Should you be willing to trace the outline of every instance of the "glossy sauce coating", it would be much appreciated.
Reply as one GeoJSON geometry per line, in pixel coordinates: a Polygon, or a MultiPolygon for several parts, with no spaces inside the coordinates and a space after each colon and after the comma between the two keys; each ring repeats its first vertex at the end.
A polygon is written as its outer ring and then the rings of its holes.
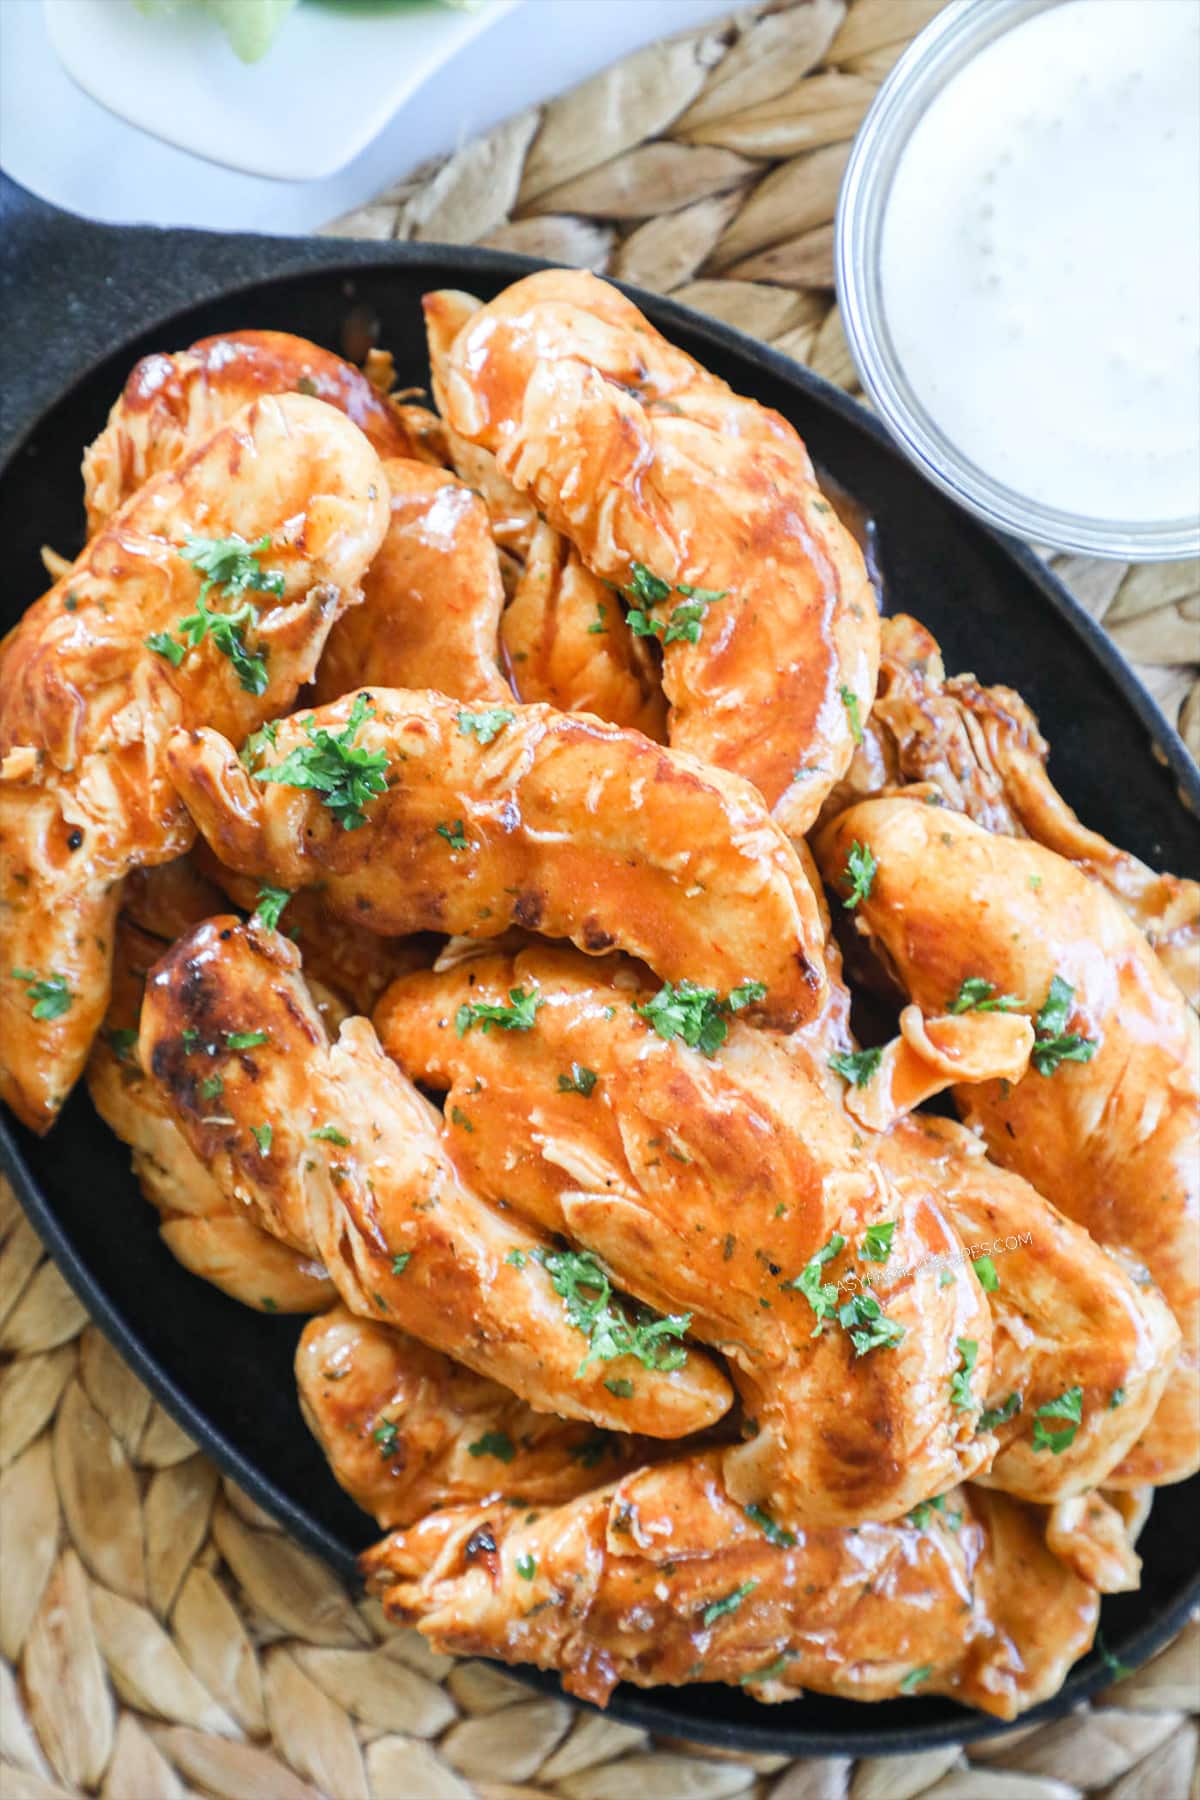
{"type": "Polygon", "coordinates": [[[396,1533],[361,1560],[369,1580],[396,1621],[417,1624],[437,1648],[560,1669],[567,1690],[602,1706],[619,1679],[642,1686],[707,1681],[740,1683],[762,1702],[794,1700],[801,1688],[870,1701],[910,1692],[945,1693],[1006,1719],[1056,1691],[1072,1662],[1090,1645],[1098,1616],[1098,1592],[1049,1553],[1039,1511],[1001,1495],[955,1489],[921,1529],[910,1523],[795,1532],[789,1545],[773,1544],[726,1492],[717,1453],[666,1461],[524,1523],[520,1514],[466,1508],[432,1516],[408,1533],[396,1533]]]}
{"type": "Polygon", "coordinates": [[[634,971],[617,967],[610,980],[574,953],[536,949],[512,958],[482,955],[446,973],[406,976],[387,993],[376,1014],[382,1042],[416,1081],[446,1089],[447,1145],[464,1176],[481,1194],[598,1252],[621,1285],[661,1311],[689,1310],[694,1334],[726,1352],[755,1433],[728,1456],[731,1490],[787,1519],[823,1524],[893,1517],[986,1464],[995,1445],[951,1399],[960,1337],[974,1340],[980,1357],[971,1384],[982,1407],[990,1359],[988,1309],[970,1271],[953,1291],[937,1288],[934,1265],[957,1247],[949,1228],[927,1192],[904,1198],[855,1148],[853,1125],[770,1037],[737,1023],[715,1058],[661,1037],[632,1009],[655,991],[634,971]],[[819,1333],[810,1300],[792,1284],[836,1231],[848,1245],[823,1271],[845,1305],[873,1273],[904,1341],[858,1355],[836,1321],[819,1333]],[[543,998],[532,1031],[457,1034],[454,1022],[463,1003],[500,1000],[517,983],[543,998]],[[882,1219],[893,1224],[888,1271],[862,1261],[863,1233],[882,1219]]]}
{"type": "MultiPolygon", "coordinates": [[[[362,828],[348,831],[312,791],[253,779],[228,743],[213,730],[176,734],[169,752],[173,779],[197,824],[221,860],[238,871],[293,889],[320,884],[330,909],[388,935],[427,930],[492,938],[514,923],[598,953],[617,946],[641,957],[665,980],[689,979],[724,996],[745,981],[761,982],[768,992],[750,1013],[773,1027],[786,1028],[813,1014],[824,994],[822,932],[816,903],[795,853],[749,784],[610,725],[537,706],[508,706],[485,744],[460,703],[428,691],[368,690],[370,716],[358,728],[355,744],[386,756],[388,791],[367,802],[362,828]]],[[[304,721],[336,733],[346,728],[356,695],[284,721],[259,767],[269,767],[311,741],[304,721]]]]}
{"type": "Polygon", "coordinates": [[[1200,1465],[1200,1173],[1195,1152],[1200,1124],[1200,1064],[1195,1017],[1139,932],[1108,892],[1064,859],[1032,842],[988,833],[961,815],[901,797],[854,805],[819,836],[817,849],[827,881],[839,885],[854,841],[869,847],[878,864],[870,895],[855,911],[855,921],[923,1012],[941,1011],[969,977],[984,978],[1036,1016],[1056,975],[1073,990],[1066,1031],[1096,1043],[1090,1062],[1063,1061],[1049,1076],[1032,1069],[1017,1085],[995,1082],[956,1090],[963,1118],[980,1128],[993,1159],[1023,1176],[1095,1239],[1142,1264],[1169,1303],[1184,1336],[1180,1360],[1151,1424],[1107,1483],[1118,1486],[1183,1479],[1200,1465]]]}
{"type": "Polygon", "coordinates": [[[463,1184],[441,1146],[439,1116],[383,1054],[366,1019],[350,1019],[332,1044],[300,976],[298,953],[280,934],[227,917],[206,922],[176,944],[149,976],[138,1049],[190,1146],[253,1221],[299,1250],[318,1253],[349,1310],[401,1328],[504,1383],[540,1409],[668,1437],[707,1427],[729,1408],[729,1384],[701,1352],[691,1351],[676,1371],[650,1370],[628,1357],[582,1366],[589,1341],[570,1321],[537,1254],[541,1241],[490,1210],[463,1184]],[[631,1397],[619,1400],[604,1384],[609,1379],[632,1386],[631,1397]],[[207,1087],[216,1075],[221,1081],[217,1113],[207,1087]]]}
{"type": "Polygon", "coordinates": [[[618,291],[583,272],[549,271],[528,277],[467,318],[452,346],[442,382],[444,411],[453,429],[495,454],[501,474],[534,498],[552,526],[569,537],[592,572],[628,592],[638,563],[663,580],[725,595],[706,609],[699,642],[676,640],[665,647],[664,670],[672,744],[751,779],[796,835],[803,834],[854,751],[855,729],[871,708],[878,658],[878,614],[861,553],[817,487],[804,445],[781,416],[735,394],[662,338],[618,291]]]}
{"type": "Polygon", "coordinates": [[[122,877],[137,866],[172,859],[188,848],[194,830],[164,769],[165,742],[173,726],[206,722],[239,740],[292,701],[313,670],[332,621],[351,603],[386,526],[386,499],[379,459],[356,427],[319,400],[290,395],[256,401],[221,427],[171,472],[154,477],[109,522],[56,585],[27,612],[0,651],[0,1092],[31,1128],[47,1130],[81,1069],[107,1001],[113,927],[122,877]],[[145,642],[196,612],[202,573],[179,553],[190,535],[269,542],[259,569],[282,580],[283,592],[254,591],[258,620],[245,641],[266,663],[265,691],[251,694],[209,634],[175,666],[145,642]],[[13,969],[63,979],[73,999],[56,1018],[33,1019],[33,1000],[13,969]]]}

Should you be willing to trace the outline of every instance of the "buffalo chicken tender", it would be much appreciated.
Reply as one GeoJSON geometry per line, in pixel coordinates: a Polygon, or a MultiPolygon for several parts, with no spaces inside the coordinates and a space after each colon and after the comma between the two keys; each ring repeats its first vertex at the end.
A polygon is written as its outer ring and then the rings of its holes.
{"type": "Polygon", "coordinates": [[[729,1384],[706,1356],[681,1344],[682,1323],[661,1326],[656,1337],[630,1327],[620,1353],[606,1360],[578,1321],[582,1315],[551,1274],[541,1241],[489,1209],[461,1181],[441,1146],[438,1115],[384,1055],[366,1019],[348,1019],[332,1043],[299,973],[299,954],[280,934],[228,917],[207,921],[173,947],[149,976],[138,1049],[191,1149],[252,1221],[298,1250],[321,1258],[349,1310],[404,1330],[504,1383],[540,1410],[665,1437],[705,1428],[728,1410],[729,1384]]]}
{"type": "Polygon", "coordinates": [[[587,273],[557,270],[527,276],[464,320],[445,362],[440,400],[451,429],[494,454],[501,474],[532,497],[551,525],[570,539],[591,571],[625,592],[642,627],[662,639],[671,744],[753,781],[793,834],[803,835],[852,756],[875,691],[880,623],[862,555],[818,487],[803,443],[782,416],[743,398],[663,339],[624,295],[587,273]]]}
{"type": "Polygon", "coordinates": [[[184,353],[147,355],[134,367],[99,436],[84,453],[83,470],[89,537],[152,476],[170,469],[251,401],[267,396],[298,393],[316,397],[338,409],[359,428],[382,458],[418,454],[400,411],[383,398],[357,368],[307,340],[282,332],[245,330],[201,340],[184,353]]]}
{"type": "Polygon", "coordinates": [[[48,1129],[81,1069],[107,1004],[113,931],[122,878],[133,869],[173,859],[189,848],[194,830],[165,769],[164,752],[172,728],[205,723],[239,741],[289,704],[312,673],[332,622],[360,596],[358,585],[387,528],[386,492],[379,460],[357,427],[317,399],[292,395],[253,402],[169,472],[155,477],[119,510],[51,591],[31,607],[0,650],[0,1093],[32,1129],[48,1129]]]}
{"type": "Polygon", "coordinates": [[[383,1043],[415,1081],[445,1090],[446,1144],[465,1179],[481,1195],[598,1253],[618,1284],[661,1312],[689,1312],[692,1332],[726,1353],[755,1435],[727,1455],[730,1490],[790,1521],[840,1524],[895,1516],[987,1464],[996,1444],[977,1428],[991,1368],[988,1305],[970,1270],[954,1288],[939,1288],[935,1273],[958,1245],[935,1200],[923,1192],[903,1197],[856,1147],[853,1125],[773,1038],[735,1022],[710,1056],[683,1042],[646,982],[631,970],[597,968],[573,952],[533,949],[515,957],[482,956],[448,971],[403,977],[384,998],[375,1016],[383,1043]],[[529,1031],[489,1028],[514,988],[538,997],[529,1031]],[[860,1298],[867,1273],[892,1276],[883,1313],[874,1297],[860,1298]]]}
{"type": "Polygon", "coordinates": [[[315,698],[324,703],[365,685],[437,689],[465,701],[503,704],[511,695],[498,667],[498,630],[504,594],[497,554],[483,500],[450,474],[417,461],[394,459],[383,464],[390,494],[390,522],[382,545],[363,582],[363,605],[341,619],[330,634],[317,674],[315,698]]]}
{"type": "Polygon", "coordinates": [[[307,1325],[297,1347],[295,1368],[301,1408],[341,1487],[385,1529],[413,1524],[432,1509],[492,1501],[499,1493],[515,1496],[524,1507],[556,1505],[662,1453],[662,1444],[535,1412],[509,1390],[392,1327],[359,1318],[340,1305],[307,1325]]]}
{"type": "Polygon", "coordinates": [[[472,709],[433,692],[378,689],[278,723],[251,770],[216,730],[178,731],[170,747],[171,777],[220,862],[287,890],[318,886],[329,910],[388,936],[428,930],[488,939],[516,924],[597,953],[617,947],[643,959],[664,979],[715,989],[724,1004],[783,1030],[816,1013],[824,994],[823,932],[819,911],[797,855],[750,785],[627,731],[539,706],[472,709]]]}
{"type": "Polygon", "coordinates": [[[913,1520],[841,1530],[769,1530],[730,1498],[716,1452],[662,1462],[532,1518],[504,1507],[451,1509],[390,1537],[362,1558],[363,1570],[393,1621],[418,1626],[436,1649],[558,1670],[568,1692],[602,1706],[619,1680],[645,1687],[719,1681],[740,1684],[761,1702],[795,1701],[803,1690],[866,1701],[915,1694],[943,1694],[1007,1720],[1052,1695],[1093,1639],[1099,1611],[1097,1589],[1054,1556],[1044,1541],[1044,1514],[1002,1495],[958,1488],[913,1520]]]}
{"type": "Polygon", "coordinates": [[[992,1330],[992,1366],[984,1420],[1001,1447],[989,1470],[975,1472],[974,1480],[1041,1503],[1057,1502],[1099,1486],[1132,1448],[1153,1416],[1174,1368],[1180,1344],[1179,1328],[1156,1290],[1137,1283],[1121,1263],[1048,1203],[1023,1178],[992,1163],[975,1135],[949,1120],[924,1115],[901,1122],[871,1148],[898,1187],[934,1193],[965,1248],[946,1270],[959,1281],[970,1252],[988,1291],[992,1330]]]}
{"type": "Polygon", "coordinates": [[[1196,1019],[1147,942],[1109,893],[1063,858],[1033,842],[988,833],[961,815],[898,797],[858,803],[821,832],[817,849],[827,881],[843,896],[868,855],[874,866],[866,892],[853,909],[854,921],[922,1012],[1004,1004],[1033,1017],[1036,1038],[1029,1072],[1017,1083],[997,1081],[955,1090],[966,1123],[980,1129],[993,1160],[1014,1171],[1162,1291],[1184,1335],[1180,1358],[1151,1422],[1105,1484],[1116,1488],[1184,1479],[1200,1465],[1200,1165],[1195,1153],[1200,1124],[1200,1056],[1196,1019]]]}
{"type": "MultiPolygon", "coordinates": [[[[160,1237],[182,1265],[242,1303],[264,1312],[313,1313],[332,1304],[337,1295],[318,1259],[288,1246],[256,1225],[190,1148],[158,1086],[148,1078],[137,1056],[138,1023],[146,975],[166,950],[164,943],[122,920],[118,928],[112,995],[104,1026],[93,1047],[86,1073],[89,1092],[98,1113],[132,1152],[132,1169],[146,1198],[160,1212],[160,1237]]],[[[219,1112],[220,1094],[211,1093],[211,1112],[219,1112]]]]}

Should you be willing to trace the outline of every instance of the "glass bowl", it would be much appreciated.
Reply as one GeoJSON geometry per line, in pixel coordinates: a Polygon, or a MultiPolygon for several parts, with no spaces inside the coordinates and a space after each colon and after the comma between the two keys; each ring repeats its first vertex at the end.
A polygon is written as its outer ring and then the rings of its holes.
{"type": "Polygon", "coordinates": [[[910,386],[889,331],[880,271],[884,220],[894,176],[913,129],[935,97],[970,60],[997,37],[1062,0],[952,0],[908,47],[878,92],[853,145],[842,186],[837,213],[835,256],[836,282],[846,339],[866,392],[904,451],[933,483],[996,528],[1056,549],[1138,561],[1179,559],[1200,552],[1200,516],[1153,521],[1089,516],[1049,506],[996,480],[948,437],[910,386]]]}

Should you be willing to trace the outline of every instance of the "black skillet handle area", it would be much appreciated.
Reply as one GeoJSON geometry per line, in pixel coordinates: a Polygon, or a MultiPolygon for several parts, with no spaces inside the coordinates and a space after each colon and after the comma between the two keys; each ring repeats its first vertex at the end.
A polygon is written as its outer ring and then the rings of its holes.
{"type": "Polygon", "coordinates": [[[0,463],[4,462],[20,436],[56,395],[120,342],[174,312],[269,276],[387,259],[386,244],[340,239],[299,239],[151,227],[111,226],[94,223],[43,202],[0,171],[0,463]]]}

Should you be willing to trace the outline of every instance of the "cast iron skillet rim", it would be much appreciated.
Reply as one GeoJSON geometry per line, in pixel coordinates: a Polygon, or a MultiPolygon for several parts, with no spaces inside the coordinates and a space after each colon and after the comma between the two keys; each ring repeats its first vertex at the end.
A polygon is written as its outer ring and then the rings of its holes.
{"type": "MultiPolygon", "coordinates": [[[[347,1576],[355,1575],[354,1561],[338,1540],[292,1501],[186,1397],[100,1288],[26,1168],[6,1122],[0,1119],[0,1159],[46,1248],[90,1314],[164,1407],[229,1476],[278,1519],[290,1533],[347,1576]]],[[[652,1730],[673,1732],[716,1745],[802,1756],[910,1753],[922,1747],[984,1739],[1011,1728],[1011,1723],[963,1708],[932,1724],[919,1723],[926,1704],[913,1700],[913,1727],[873,1732],[805,1730],[783,1724],[783,1711],[798,1718],[801,1699],[781,1709],[763,1707],[751,1724],[729,1723],[675,1715],[662,1691],[621,1686],[609,1704],[609,1715],[652,1730]]],[[[392,245],[390,253],[312,264],[236,281],[214,293],[163,309],[88,360],[43,406],[0,465],[0,482],[7,478],[45,416],[104,362],[198,306],[326,277],[351,283],[361,274],[377,278],[393,269],[456,268],[511,279],[554,264],[524,256],[466,246],[392,245]]],[[[1200,813],[1200,774],[1178,735],[1102,630],[1036,555],[1013,539],[973,519],[979,533],[997,544],[1083,642],[1149,732],[1154,747],[1177,779],[1181,803],[1200,813]]],[[[677,302],[615,283],[666,330],[674,324],[738,357],[832,412],[904,461],[885,426],[829,382],[736,329],[695,313],[677,302]]],[[[1200,1599],[1199,1571],[1166,1607],[1121,1647],[1125,1655],[1139,1664],[1167,1641],[1200,1599]]],[[[1111,1681],[1107,1668],[1092,1656],[1077,1664],[1058,1694],[1020,1717],[1021,1726],[1058,1716],[1111,1681]]],[[[547,1693],[562,1693],[558,1677],[519,1666],[510,1671],[526,1685],[547,1693]]]]}

